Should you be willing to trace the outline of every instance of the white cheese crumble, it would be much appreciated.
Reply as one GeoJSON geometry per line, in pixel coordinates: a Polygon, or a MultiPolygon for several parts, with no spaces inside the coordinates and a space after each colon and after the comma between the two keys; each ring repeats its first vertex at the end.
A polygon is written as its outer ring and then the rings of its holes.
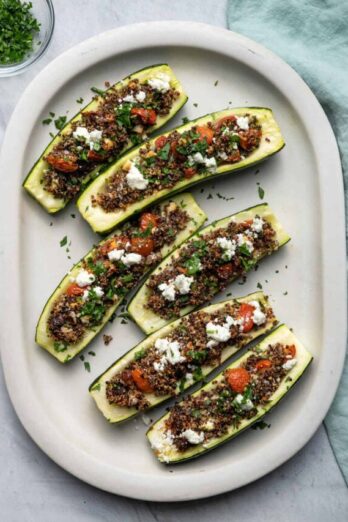
{"type": "Polygon", "coordinates": [[[236,244],[235,240],[231,240],[225,237],[217,237],[216,241],[219,247],[223,250],[223,254],[222,258],[225,260],[229,261],[235,255],[236,249],[236,244]]]}
{"type": "Polygon", "coordinates": [[[125,251],[124,249],[114,249],[110,251],[109,251],[107,255],[109,260],[112,261],[119,261],[122,257],[125,251]]]}
{"type": "Polygon", "coordinates": [[[228,158],[228,156],[225,151],[219,151],[221,152],[217,152],[219,153],[217,154],[219,158],[223,160],[227,160],[228,158]]]}
{"type": "Polygon", "coordinates": [[[127,267],[138,264],[142,261],[142,257],[140,254],[134,253],[126,253],[128,254],[124,254],[121,258],[121,260],[127,267]]]}
{"type": "Polygon", "coordinates": [[[131,94],[129,94],[125,96],[122,101],[124,102],[131,103],[135,103],[135,97],[131,94]]]}
{"type": "Polygon", "coordinates": [[[172,434],[169,430],[165,432],[154,430],[152,436],[150,440],[151,446],[155,451],[165,462],[169,462],[170,458],[169,457],[170,452],[173,446],[173,440],[174,438],[172,434]]]}
{"type": "Polygon", "coordinates": [[[155,371],[163,371],[166,365],[169,363],[174,365],[179,363],[185,361],[185,357],[181,353],[181,347],[178,341],[171,341],[167,338],[160,338],[155,341],[155,346],[157,353],[162,354],[160,361],[153,364],[155,371]]]}
{"type": "Polygon", "coordinates": [[[297,363],[297,359],[295,358],[294,358],[286,361],[282,366],[283,369],[287,370],[291,370],[297,363]]]}
{"type": "Polygon", "coordinates": [[[220,325],[212,322],[208,322],[206,326],[206,333],[209,340],[206,347],[210,348],[215,346],[219,343],[228,341],[231,337],[230,328],[234,323],[235,325],[235,320],[231,316],[227,315],[225,318],[225,321],[223,325],[220,325]]]}
{"type": "Polygon", "coordinates": [[[259,301],[250,301],[249,304],[254,307],[254,311],[252,317],[254,324],[259,325],[264,324],[266,321],[266,314],[262,312],[261,307],[259,301]]]}
{"type": "Polygon", "coordinates": [[[94,293],[97,298],[101,298],[104,294],[102,287],[98,286],[96,286],[89,290],[85,290],[82,297],[85,302],[90,296],[90,292],[93,291],[94,291],[94,293]]]}
{"type": "Polygon", "coordinates": [[[237,237],[237,244],[239,247],[245,245],[250,254],[251,253],[252,253],[254,249],[253,243],[247,238],[242,234],[237,234],[236,239],[237,237]]]}
{"type": "Polygon", "coordinates": [[[261,232],[263,228],[264,221],[263,219],[259,217],[255,217],[251,226],[251,230],[256,233],[260,233],[261,232]]]}
{"type": "Polygon", "coordinates": [[[199,152],[197,152],[192,155],[188,156],[188,159],[191,164],[193,163],[202,164],[206,167],[208,171],[213,172],[215,172],[217,167],[216,160],[214,157],[210,158],[204,156],[199,152]]]}
{"type": "Polygon", "coordinates": [[[84,127],[77,127],[75,131],[73,132],[73,136],[76,140],[81,141],[81,140],[85,142],[89,146],[92,151],[94,144],[100,142],[102,138],[102,131],[97,129],[93,130],[90,132],[84,127]]]}
{"type": "Polygon", "coordinates": [[[83,288],[91,284],[95,281],[95,276],[84,269],[80,270],[80,271],[76,277],[76,284],[81,288],[83,288]]]}
{"type": "Polygon", "coordinates": [[[158,288],[162,294],[162,295],[166,300],[170,301],[174,301],[176,293],[175,288],[173,283],[166,284],[168,283],[163,283],[159,285],[158,284],[158,288]]]}
{"type": "Polygon", "coordinates": [[[191,444],[195,445],[200,444],[204,441],[204,432],[197,432],[193,430],[189,429],[183,431],[181,435],[184,438],[191,444]]]}
{"type": "Polygon", "coordinates": [[[129,186],[133,189],[141,190],[145,190],[148,184],[148,180],[145,179],[143,175],[140,171],[132,162],[129,170],[126,176],[126,180],[129,186]]]}
{"type": "Polygon", "coordinates": [[[192,277],[188,277],[183,274],[177,275],[174,281],[175,288],[178,290],[181,295],[185,295],[189,293],[190,291],[190,287],[194,280],[194,278],[192,277]]]}
{"type": "Polygon", "coordinates": [[[249,399],[245,399],[242,394],[238,394],[234,399],[234,401],[233,402],[237,404],[242,411],[250,411],[254,406],[253,402],[249,399]]]}
{"type": "Polygon", "coordinates": [[[237,117],[236,122],[239,128],[243,130],[248,130],[249,128],[249,119],[250,118],[241,116],[242,117],[237,117]]]}
{"type": "Polygon", "coordinates": [[[143,91],[139,91],[135,96],[136,100],[141,103],[145,100],[146,96],[146,93],[143,91]]]}
{"type": "Polygon", "coordinates": [[[148,84],[154,89],[159,91],[160,92],[165,92],[169,90],[170,88],[170,77],[164,73],[160,73],[157,75],[158,76],[148,80],[148,84]]]}

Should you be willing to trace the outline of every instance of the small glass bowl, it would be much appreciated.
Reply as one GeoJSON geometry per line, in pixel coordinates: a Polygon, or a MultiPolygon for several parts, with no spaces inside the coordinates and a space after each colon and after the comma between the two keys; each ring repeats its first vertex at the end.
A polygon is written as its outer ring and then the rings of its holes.
{"type": "Polygon", "coordinates": [[[40,24],[40,31],[35,35],[33,45],[33,50],[23,61],[4,65],[0,64],[0,77],[6,77],[22,73],[40,58],[46,50],[51,40],[54,28],[55,20],[54,10],[52,0],[31,0],[33,5],[31,11],[40,24]]]}

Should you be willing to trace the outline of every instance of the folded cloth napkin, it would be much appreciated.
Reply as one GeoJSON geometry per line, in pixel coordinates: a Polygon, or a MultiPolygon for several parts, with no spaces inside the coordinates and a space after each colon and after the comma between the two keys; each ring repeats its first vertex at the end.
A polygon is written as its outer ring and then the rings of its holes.
{"type": "MultiPolygon", "coordinates": [[[[338,141],[344,173],[346,213],[348,209],[348,2],[343,0],[290,0],[283,1],[275,0],[264,0],[260,3],[253,0],[228,0],[227,24],[231,30],[241,33],[261,43],[278,54],[298,72],[312,89],[323,107],[331,123],[338,141]]],[[[348,358],[347,360],[338,391],[325,421],[329,439],[338,463],[348,486],[348,358]]]]}

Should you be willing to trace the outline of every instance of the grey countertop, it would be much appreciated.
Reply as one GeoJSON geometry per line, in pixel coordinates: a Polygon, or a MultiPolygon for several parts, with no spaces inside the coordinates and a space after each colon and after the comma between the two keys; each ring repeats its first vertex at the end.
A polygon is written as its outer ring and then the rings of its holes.
{"type": "MultiPolygon", "coordinates": [[[[35,444],[28,436],[18,420],[10,403],[2,374],[0,378],[0,408],[2,421],[0,425],[0,518],[2,522],[50,522],[107,521],[120,522],[181,521],[198,520],[202,522],[214,519],[220,521],[247,521],[269,522],[326,521],[332,517],[337,522],[348,521],[348,499],[347,490],[330,447],[325,430],[322,426],[304,449],[288,462],[269,475],[242,489],[210,499],[176,504],[162,504],[130,500],[105,493],[83,483],[55,465],[35,444]]],[[[225,0],[178,0],[171,2],[163,0],[83,0],[54,0],[56,15],[56,27],[52,42],[47,53],[35,67],[23,75],[0,80],[0,142],[11,113],[19,97],[32,78],[49,62],[64,50],[93,35],[118,26],[141,21],[179,19],[196,20],[225,27],[225,0]]]]}

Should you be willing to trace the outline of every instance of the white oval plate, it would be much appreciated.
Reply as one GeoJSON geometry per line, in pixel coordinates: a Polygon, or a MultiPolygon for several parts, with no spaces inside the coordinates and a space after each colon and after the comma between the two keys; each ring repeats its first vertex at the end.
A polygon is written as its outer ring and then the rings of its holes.
{"type": "MultiPolygon", "coordinates": [[[[322,109],[313,94],[293,70],[273,54],[254,42],[223,29],[196,23],[161,22],[129,26],[94,37],[63,54],[42,71],[29,86],[19,102],[8,126],[1,162],[2,186],[2,222],[5,226],[5,288],[1,295],[5,314],[2,330],[2,357],[8,389],[16,411],[29,434],[54,461],[84,481],[111,492],[146,500],[175,501],[206,497],[239,487],[268,473],[296,453],[311,437],[324,417],[333,398],[343,365],[345,348],[346,304],[343,190],[339,157],[334,136],[322,109]],[[62,115],[68,107],[70,116],[81,107],[74,101],[81,96],[88,100],[91,85],[102,86],[104,80],[114,81],[144,66],[168,61],[186,88],[190,99],[185,109],[171,125],[177,124],[183,116],[194,117],[229,106],[272,106],[288,145],[277,156],[260,166],[195,188],[194,193],[212,220],[258,203],[258,182],[263,187],[268,201],[293,239],[282,251],[264,262],[244,286],[232,285],[235,296],[255,290],[258,281],[271,296],[278,316],[290,326],[315,356],[314,363],[297,387],[268,418],[272,428],[261,431],[249,431],[203,458],[175,467],[161,466],[151,453],[144,436],[146,427],[140,419],[118,427],[107,425],[86,391],[91,380],[143,336],[135,325],[115,322],[106,329],[115,338],[107,348],[100,337],[84,352],[92,372],[87,372],[79,358],[64,367],[33,343],[35,325],[45,301],[62,276],[90,247],[95,238],[84,222],[70,217],[73,207],[56,217],[49,217],[20,187],[21,181],[48,141],[48,129],[40,124],[50,110],[62,115]],[[66,235],[71,239],[70,260],[58,241],[66,235]],[[218,197],[217,193],[236,198],[228,201],[218,197]]],[[[155,418],[162,414],[163,408],[150,413],[155,418]]]]}

